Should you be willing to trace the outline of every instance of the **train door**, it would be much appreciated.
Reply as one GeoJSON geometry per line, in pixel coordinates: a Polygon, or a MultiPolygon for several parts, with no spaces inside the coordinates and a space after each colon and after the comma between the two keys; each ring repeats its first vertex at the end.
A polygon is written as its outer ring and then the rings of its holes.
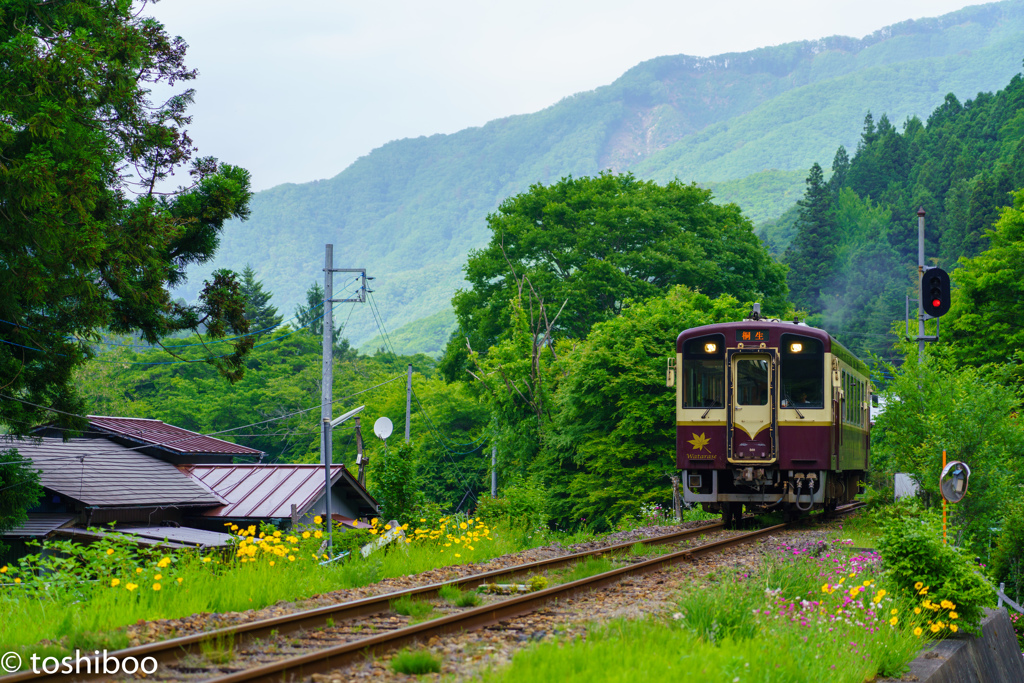
{"type": "Polygon", "coordinates": [[[731,352],[730,357],[730,394],[728,417],[728,460],[747,463],[768,463],[776,459],[777,428],[775,360],[773,349],[756,352],[731,352]]]}

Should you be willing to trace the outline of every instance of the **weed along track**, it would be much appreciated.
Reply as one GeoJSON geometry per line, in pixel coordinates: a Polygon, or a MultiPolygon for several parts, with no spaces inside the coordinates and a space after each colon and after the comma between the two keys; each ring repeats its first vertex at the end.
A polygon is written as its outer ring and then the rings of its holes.
{"type": "MultiPolygon", "coordinates": [[[[747,533],[727,532],[720,522],[658,536],[466,576],[447,581],[153,643],[111,653],[107,657],[122,659],[153,657],[160,665],[150,680],[215,681],[261,681],[304,680],[413,643],[427,643],[449,635],[488,628],[516,630],[516,620],[533,618],[537,610],[551,611],[551,606],[609,586],[643,580],[644,576],[693,559],[764,538],[788,527],[783,524],[747,533]],[[553,585],[523,593],[517,588],[534,578],[534,589],[540,576],[553,585]],[[476,595],[476,588],[507,583],[508,589],[476,595]]],[[[131,677],[102,675],[40,674],[25,671],[1,678],[0,683],[115,679],[131,677]]]]}

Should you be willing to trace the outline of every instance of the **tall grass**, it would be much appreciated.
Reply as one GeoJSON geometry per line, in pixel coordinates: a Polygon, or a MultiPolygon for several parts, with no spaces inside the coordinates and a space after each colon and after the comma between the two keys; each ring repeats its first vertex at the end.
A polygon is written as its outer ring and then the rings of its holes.
{"type": "Polygon", "coordinates": [[[590,630],[585,639],[565,640],[539,644],[516,655],[510,666],[483,676],[488,683],[514,683],[540,680],[625,682],[639,680],[751,681],[762,683],[860,683],[878,676],[899,676],[922,645],[913,610],[914,606],[877,588],[882,580],[856,557],[843,559],[840,567],[851,591],[833,582],[821,584],[834,570],[831,556],[809,557],[799,553],[788,560],[773,560],[753,572],[707,577],[683,595],[676,610],[665,617],[617,621],[590,630]]]}
{"type": "MultiPolygon", "coordinates": [[[[259,609],[281,601],[296,601],[330,591],[362,587],[387,578],[416,574],[435,568],[481,562],[521,550],[551,541],[550,535],[538,533],[534,539],[501,527],[490,531],[491,539],[455,548],[432,542],[394,543],[364,559],[357,551],[346,560],[323,565],[310,558],[309,547],[315,551],[321,540],[313,537],[297,543],[296,559],[261,553],[254,558],[237,557],[212,559],[190,551],[163,555],[136,552],[132,543],[113,541],[95,544],[82,554],[77,569],[51,574],[52,580],[44,581],[26,567],[22,572],[25,583],[0,588],[0,650],[61,656],[75,649],[115,649],[129,645],[124,628],[140,620],[173,619],[199,613],[218,613],[259,609]],[[44,640],[52,643],[43,648],[36,644],[44,640]]],[[[13,564],[5,575],[9,583],[19,570],[13,564]]]]}

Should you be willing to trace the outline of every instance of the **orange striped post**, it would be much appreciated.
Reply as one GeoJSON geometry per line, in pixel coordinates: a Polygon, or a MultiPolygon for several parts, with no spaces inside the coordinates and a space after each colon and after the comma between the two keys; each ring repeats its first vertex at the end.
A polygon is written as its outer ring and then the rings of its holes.
{"type": "MultiPolygon", "coordinates": [[[[947,544],[947,502],[945,496],[942,496],[943,514],[943,543],[947,544]]],[[[947,457],[946,450],[943,450],[942,455],[942,465],[944,471],[947,463],[947,457]]]]}

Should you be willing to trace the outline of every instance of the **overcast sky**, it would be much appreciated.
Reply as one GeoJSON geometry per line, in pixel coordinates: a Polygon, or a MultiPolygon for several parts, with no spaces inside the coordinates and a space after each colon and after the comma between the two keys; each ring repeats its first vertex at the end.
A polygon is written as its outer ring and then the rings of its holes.
{"type": "Polygon", "coordinates": [[[705,56],[839,34],[860,37],[895,22],[943,14],[974,3],[957,0],[720,0],[714,3],[659,0],[521,0],[500,2],[453,0],[442,2],[314,0],[293,4],[262,0],[164,0],[146,9],[190,45],[188,64],[199,71],[192,135],[202,153],[250,169],[257,191],[279,184],[333,177],[359,157],[391,140],[455,131],[509,115],[538,111],[571,94],[610,83],[635,64],[661,55],[682,54],[705,56]]]}

